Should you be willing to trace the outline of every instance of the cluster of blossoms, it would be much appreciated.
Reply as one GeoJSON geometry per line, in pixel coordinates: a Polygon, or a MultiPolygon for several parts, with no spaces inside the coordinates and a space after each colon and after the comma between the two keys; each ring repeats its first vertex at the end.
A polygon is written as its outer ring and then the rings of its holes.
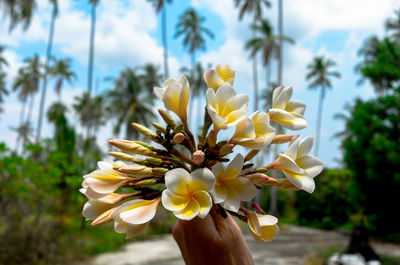
{"type": "Polygon", "coordinates": [[[202,130],[196,141],[188,126],[187,112],[190,90],[188,80],[182,74],[178,80],[167,79],[161,87],[155,87],[155,94],[163,101],[165,108],[176,114],[180,121],[178,122],[165,110],[159,109],[159,113],[166,125],[154,124],[155,132],[139,124],[133,123],[133,127],[144,136],[155,143],[154,146],[140,141],[110,140],[110,144],[123,151],[108,153],[121,161],[103,161],[98,163],[99,169],[84,176],[81,192],[90,200],[84,205],[83,214],[87,220],[93,220],[92,225],[99,225],[114,221],[115,232],[126,233],[127,238],[142,232],[156,213],[157,208],[160,203],[178,218],[188,220],[198,217],[205,218],[213,207],[217,207],[220,214],[225,217],[226,212],[248,223],[251,233],[256,240],[267,242],[273,239],[279,230],[276,217],[266,214],[258,205],[254,205],[255,211],[249,210],[241,206],[241,201],[251,201],[262,184],[285,189],[302,190],[312,193],[315,187],[314,178],[322,171],[323,165],[320,160],[308,154],[313,144],[312,136],[301,139],[299,135],[276,134],[276,129],[269,124],[273,123],[291,130],[300,130],[309,125],[303,116],[306,107],[304,103],[291,99],[293,87],[278,87],[273,91],[272,108],[266,112],[258,111],[247,117],[248,95],[238,94],[233,88],[235,73],[227,64],[220,64],[215,69],[207,70],[203,75],[208,88],[206,95],[207,103],[202,130]],[[284,144],[289,143],[287,150],[268,165],[256,168],[250,161],[263,149],[272,144],[284,144]],[[235,130],[230,139],[218,141],[218,132],[235,126],[235,130]],[[265,175],[270,170],[282,171],[286,178],[277,179],[265,175]],[[248,148],[249,152],[244,156],[240,154],[230,155],[237,145],[248,148]],[[114,193],[119,189],[125,192],[128,188],[131,192],[114,193]]]}

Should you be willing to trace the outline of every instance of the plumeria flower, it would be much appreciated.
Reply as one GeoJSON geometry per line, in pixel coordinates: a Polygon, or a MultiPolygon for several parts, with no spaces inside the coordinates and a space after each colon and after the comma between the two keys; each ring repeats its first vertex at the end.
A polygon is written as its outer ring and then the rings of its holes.
{"type": "Polygon", "coordinates": [[[239,176],[244,164],[244,157],[239,153],[230,163],[226,169],[223,164],[219,162],[212,169],[213,174],[215,175],[216,181],[214,188],[211,192],[215,203],[220,203],[225,209],[236,212],[239,210],[241,201],[248,201],[252,199],[258,191],[253,184],[247,179],[239,176]]]}
{"type": "Polygon", "coordinates": [[[208,192],[213,186],[215,182],[215,178],[212,172],[207,168],[196,169],[190,174],[185,170],[181,168],[177,168],[167,172],[165,176],[165,182],[167,189],[164,190],[162,194],[162,203],[165,208],[173,212],[177,218],[185,220],[190,220],[198,216],[202,218],[206,217],[212,206],[212,199],[208,192]]]}
{"type": "Polygon", "coordinates": [[[275,129],[269,125],[270,119],[268,114],[264,112],[255,112],[248,117],[241,121],[236,125],[236,129],[230,141],[231,142],[252,149],[259,150],[267,146],[271,143],[275,136],[275,129]]]}
{"type": "Polygon", "coordinates": [[[305,111],[306,105],[300,101],[294,100],[290,100],[293,91],[293,87],[288,87],[280,86],[275,89],[273,93],[272,108],[268,112],[272,122],[274,122],[286,128],[293,130],[298,130],[306,128],[308,124],[307,120],[303,116],[305,111]]]}
{"type": "Polygon", "coordinates": [[[300,134],[293,138],[293,139],[285,153],[280,155],[277,160],[272,163],[274,169],[278,169],[282,171],[289,180],[297,187],[311,193],[315,190],[315,183],[313,178],[319,174],[323,169],[323,163],[317,158],[308,154],[312,148],[313,142],[313,137],[309,136],[300,141],[300,134]]]}
{"type": "Polygon", "coordinates": [[[269,242],[273,240],[279,231],[279,228],[277,224],[278,220],[277,218],[271,215],[263,215],[256,213],[252,211],[248,211],[245,213],[247,218],[250,231],[254,239],[261,242],[269,242]]]}
{"type": "Polygon", "coordinates": [[[125,163],[121,162],[112,163],[107,161],[99,161],[98,165],[100,169],[88,174],[83,176],[84,180],[82,184],[83,188],[81,192],[88,196],[90,198],[97,199],[111,193],[128,183],[132,179],[127,176],[113,169],[126,165],[125,163]]]}
{"type": "Polygon", "coordinates": [[[117,233],[126,233],[126,238],[129,238],[133,236],[141,233],[146,227],[149,221],[153,219],[156,213],[157,207],[160,201],[160,198],[155,198],[157,199],[149,200],[136,199],[124,203],[114,210],[111,216],[114,221],[114,228],[117,233]]]}
{"type": "Polygon", "coordinates": [[[82,214],[85,218],[85,220],[94,220],[96,219],[105,212],[115,207],[113,204],[103,202],[96,200],[88,200],[84,205],[82,212],[82,214]]]}
{"type": "Polygon", "coordinates": [[[244,119],[247,113],[248,103],[249,99],[247,95],[241,94],[237,95],[235,91],[229,83],[223,83],[216,92],[211,88],[208,89],[206,93],[207,105],[207,110],[213,122],[216,129],[222,129],[224,130],[232,127],[241,120],[244,119]]]}
{"type": "Polygon", "coordinates": [[[154,87],[154,90],[157,97],[164,102],[165,107],[169,110],[173,111],[183,122],[187,122],[187,108],[189,97],[189,83],[187,79],[184,75],[179,75],[181,76],[177,80],[170,78],[165,81],[161,87],[154,87]]]}
{"type": "Polygon", "coordinates": [[[213,88],[216,92],[220,85],[221,85],[226,82],[227,82],[232,86],[233,86],[235,75],[235,71],[227,64],[220,64],[218,65],[217,65],[215,70],[213,69],[207,70],[204,74],[204,78],[208,88],[213,88]]]}

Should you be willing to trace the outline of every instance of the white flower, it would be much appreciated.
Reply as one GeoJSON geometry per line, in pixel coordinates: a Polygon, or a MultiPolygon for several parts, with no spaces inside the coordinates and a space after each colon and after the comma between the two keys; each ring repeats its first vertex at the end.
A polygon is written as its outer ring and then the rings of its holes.
{"type": "Polygon", "coordinates": [[[257,150],[259,150],[267,146],[271,143],[274,138],[275,134],[275,129],[269,125],[270,119],[268,114],[264,112],[256,112],[251,115],[238,123],[236,127],[235,131],[231,139],[231,142],[242,146],[257,150]]]}
{"type": "Polygon", "coordinates": [[[207,105],[207,110],[214,124],[214,127],[218,129],[227,129],[235,125],[236,123],[245,118],[247,112],[248,104],[249,99],[247,95],[241,94],[237,95],[235,91],[229,83],[223,83],[216,92],[211,88],[208,89],[206,93],[207,105]]]}
{"type": "Polygon", "coordinates": [[[127,233],[126,238],[129,238],[142,232],[146,227],[149,221],[154,218],[157,208],[161,198],[155,198],[157,199],[149,200],[136,199],[124,203],[114,210],[112,214],[112,218],[115,222],[114,224],[114,228],[117,233],[127,233]]]}
{"type": "Polygon", "coordinates": [[[252,199],[258,191],[253,184],[247,179],[243,177],[238,177],[241,171],[244,163],[244,157],[239,153],[230,163],[226,169],[221,162],[217,163],[212,169],[212,171],[215,176],[216,180],[214,188],[211,193],[213,197],[215,203],[220,203],[225,209],[236,212],[239,210],[241,201],[248,201],[252,199]]]}
{"type": "Polygon", "coordinates": [[[212,199],[208,192],[213,186],[215,182],[215,178],[211,171],[206,168],[196,169],[190,174],[185,170],[181,168],[177,168],[167,172],[165,176],[165,181],[167,189],[164,190],[162,194],[162,205],[168,210],[172,211],[177,218],[185,220],[190,220],[198,216],[202,218],[206,217],[212,206],[212,199]]]}
{"type": "Polygon", "coordinates": [[[213,88],[216,92],[220,85],[221,85],[226,82],[227,82],[232,86],[233,86],[235,75],[235,71],[227,64],[220,64],[218,65],[217,65],[215,70],[213,69],[207,70],[204,74],[204,78],[208,88],[213,88]]]}
{"type": "Polygon", "coordinates": [[[271,215],[261,215],[252,211],[248,211],[246,214],[250,231],[254,239],[261,242],[267,242],[272,241],[279,231],[279,228],[277,224],[278,220],[277,218],[271,215]]]}
{"type": "Polygon", "coordinates": [[[187,79],[184,75],[180,75],[179,79],[177,80],[170,78],[166,80],[163,84],[161,88],[159,87],[154,87],[155,94],[159,99],[163,101],[166,108],[174,112],[183,122],[187,122],[187,108],[189,97],[189,84],[187,79]]]}
{"type": "Polygon", "coordinates": [[[272,108],[268,112],[272,122],[279,124],[284,127],[293,130],[298,130],[306,128],[308,126],[308,122],[306,120],[303,116],[305,111],[306,105],[300,101],[294,100],[290,100],[293,91],[293,87],[286,87],[282,86],[276,88],[273,93],[272,108]]]}
{"type": "Polygon", "coordinates": [[[312,147],[313,143],[313,137],[309,136],[300,141],[300,134],[293,138],[293,139],[285,153],[280,155],[278,159],[271,164],[273,164],[273,168],[281,170],[290,181],[297,187],[311,193],[315,190],[315,183],[313,178],[319,174],[323,169],[323,163],[317,158],[313,156],[308,155],[312,147]]]}
{"type": "Polygon", "coordinates": [[[125,163],[119,161],[115,163],[104,161],[98,162],[99,170],[96,170],[84,176],[83,175],[84,180],[82,184],[83,188],[81,192],[88,196],[90,198],[97,199],[115,191],[116,190],[129,182],[132,179],[125,175],[113,169],[126,165],[125,163]]]}

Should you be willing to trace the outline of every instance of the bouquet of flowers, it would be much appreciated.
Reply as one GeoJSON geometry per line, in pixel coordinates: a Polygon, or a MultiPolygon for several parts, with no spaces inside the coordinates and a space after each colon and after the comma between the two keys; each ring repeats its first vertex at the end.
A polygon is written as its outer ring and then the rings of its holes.
{"type": "Polygon", "coordinates": [[[223,217],[227,212],[241,220],[248,223],[251,233],[256,240],[267,242],[272,240],[279,230],[276,217],[266,214],[257,204],[253,204],[254,211],[241,207],[241,201],[251,201],[262,185],[275,186],[279,188],[313,192],[315,185],[313,178],[323,170],[323,164],[319,159],[308,154],[313,144],[313,136],[301,139],[300,135],[276,134],[276,129],[270,123],[292,130],[299,130],[309,125],[304,117],[306,105],[298,100],[291,100],[293,87],[278,87],[273,91],[272,108],[267,112],[257,111],[247,117],[248,95],[237,94],[233,87],[236,72],[227,64],[220,64],[214,69],[207,70],[203,75],[208,88],[206,95],[207,104],[205,110],[203,127],[196,140],[189,128],[187,110],[190,91],[188,80],[182,74],[177,80],[167,79],[162,86],[154,88],[157,97],[163,101],[166,109],[177,115],[179,122],[166,111],[161,109],[157,110],[166,125],[154,123],[155,131],[136,123],[131,124],[135,129],[154,144],[137,141],[115,139],[108,141],[122,152],[108,152],[119,161],[98,161],[98,169],[84,176],[81,192],[89,199],[83,207],[83,216],[88,220],[93,220],[92,225],[97,226],[113,221],[116,233],[126,233],[127,238],[142,232],[155,215],[160,203],[178,218],[188,220],[198,217],[205,219],[212,207],[218,207],[218,211],[223,217]],[[265,166],[255,168],[251,161],[260,151],[268,146],[288,143],[288,148],[271,163],[265,166]],[[230,139],[218,140],[218,133],[233,127],[236,129],[230,139]],[[235,146],[242,146],[249,150],[246,155],[233,154],[235,146]],[[274,178],[267,175],[270,170],[282,171],[285,178],[274,178]],[[131,192],[117,193],[118,189],[131,190],[131,192]]]}

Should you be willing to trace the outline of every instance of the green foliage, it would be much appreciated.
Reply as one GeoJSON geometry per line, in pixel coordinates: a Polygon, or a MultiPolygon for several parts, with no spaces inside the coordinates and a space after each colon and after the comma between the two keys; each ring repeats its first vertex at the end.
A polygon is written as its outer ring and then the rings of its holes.
{"type": "Polygon", "coordinates": [[[395,204],[398,200],[398,192],[400,189],[400,173],[399,169],[400,161],[400,89],[397,89],[393,94],[366,101],[358,100],[352,110],[351,117],[346,124],[346,129],[349,133],[343,141],[342,146],[345,152],[344,161],[349,169],[353,172],[353,182],[351,186],[350,193],[351,199],[357,204],[357,208],[361,210],[366,217],[369,228],[379,234],[385,236],[390,236],[392,239],[399,238],[400,232],[395,204]]]}
{"type": "Polygon", "coordinates": [[[335,170],[334,169],[325,171],[315,179],[317,189],[311,194],[302,191],[296,192],[296,199],[295,208],[297,211],[299,224],[304,225],[308,225],[319,228],[332,229],[343,225],[349,222],[349,216],[354,212],[354,208],[348,194],[348,190],[352,176],[351,172],[347,170],[335,170]]]}

